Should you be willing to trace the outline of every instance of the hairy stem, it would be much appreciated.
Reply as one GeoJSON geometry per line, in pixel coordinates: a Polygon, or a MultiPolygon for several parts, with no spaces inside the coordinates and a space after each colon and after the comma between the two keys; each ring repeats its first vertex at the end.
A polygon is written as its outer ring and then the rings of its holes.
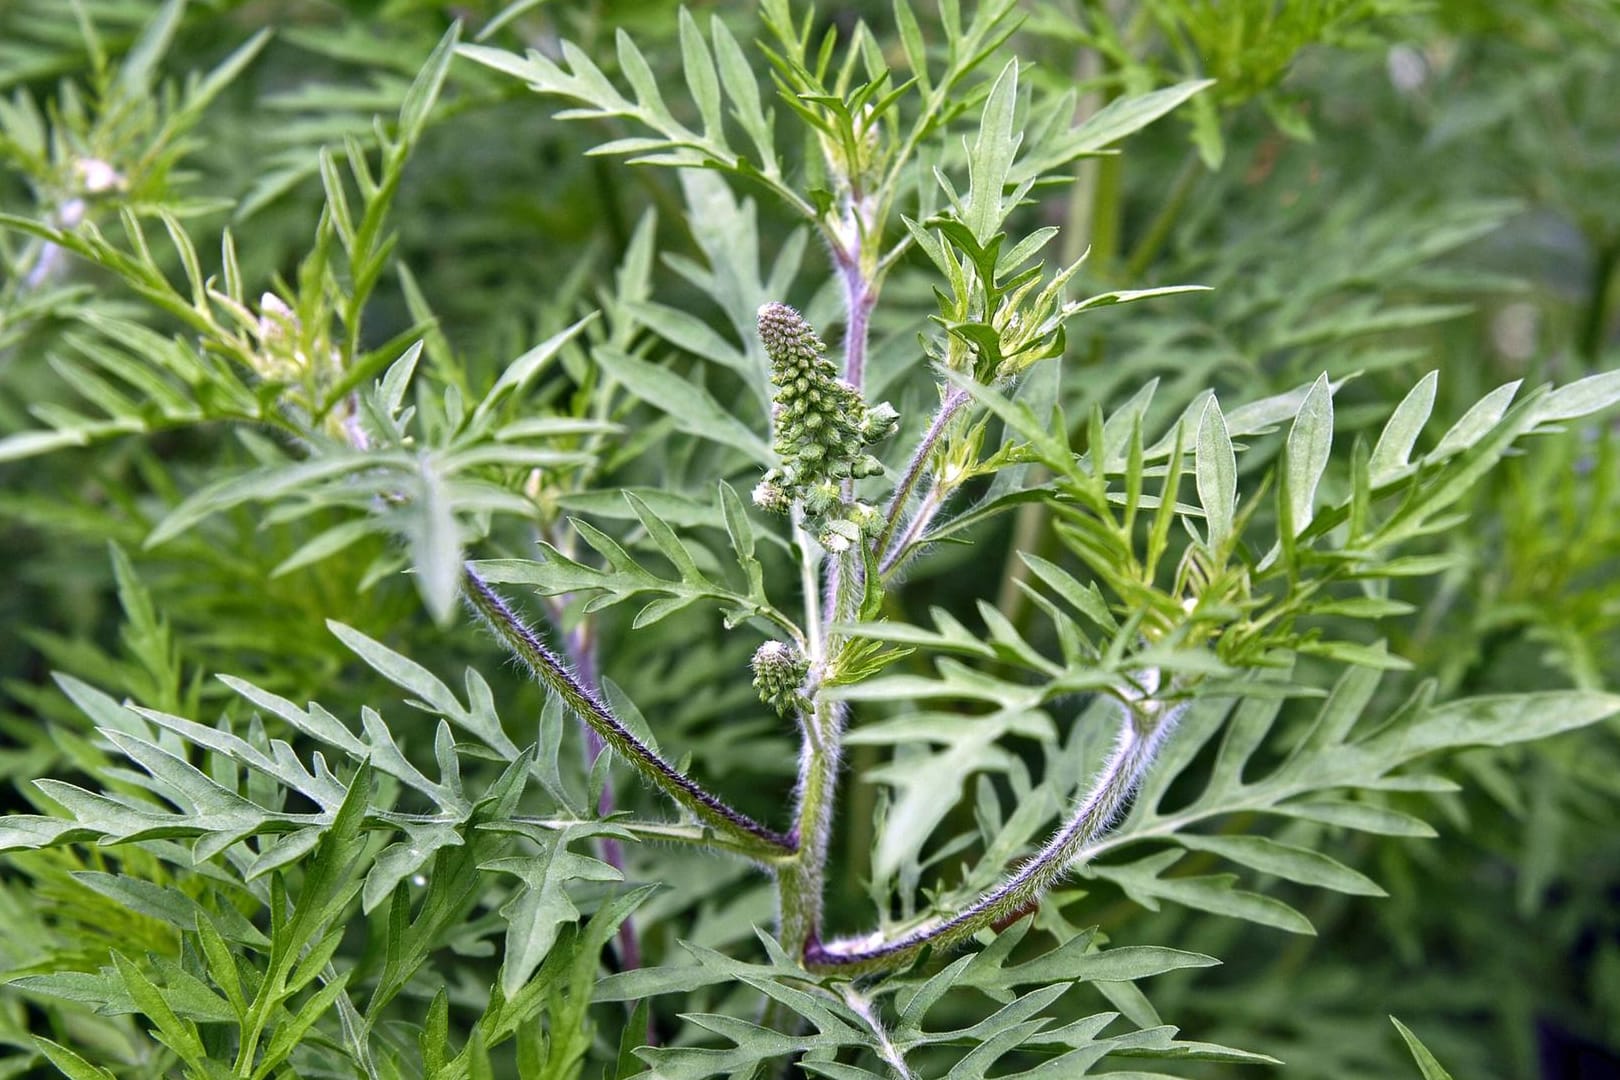
{"type": "Polygon", "coordinates": [[[877,298],[876,291],[860,269],[857,256],[855,262],[845,263],[841,268],[846,314],[844,379],[859,391],[863,389],[864,383],[871,314],[877,298]]]}
{"type": "Polygon", "coordinates": [[[887,571],[888,565],[897,554],[898,549],[891,549],[891,543],[903,517],[907,504],[926,470],[933,452],[949,423],[970,398],[965,390],[953,386],[947,393],[924,435],[917,445],[886,510],[884,527],[874,546],[880,558],[880,569],[887,571]]]}
{"type": "Polygon", "coordinates": [[[825,870],[841,753],[842,718],[840,705],[822,699],[799,717],[806,735],[802,741],[793,838],[797,841],[797,856],[779,866],[780,942],[791,955],[805,954],[818,943],[822,920],[825,870]]]}
{"type": "MultiPolygon", "coordinates": [[[[866,224],[852,208],[846,216],[846,226],[852,235],[848,247],[834,250],[842,285],[846,316],[843,378],[859,393],[863,393],[871,313],[876,304],[878,292],[874,282],[863,269],[862,248],[866,224]]],[[[840,598],[844,596],[849,581],[860,581],[862,567],[858,562],[836,558],[827,560],[826,575],[821,603],[821,620],[824,626],[842,619],[846,613],[840,609],[840,598]]],[[[841,485],[844,500],[848,501],[854,496],[854,481],[846,479],[841,485]]]]}
{"type": "Polygon", "coordinates": [[[1147,703],[1126,709],[1113,754],[1068,820],[1033,858],[959,913],[885,940],[877,936],[814,945],[806,952],[806,964],[814,970],[855,974],[894,968],[910,961],[926,948],[946,949],[963,942],[980,930],[1003,923],[1033,909],[1042,894],[1071,870],[1078,856],[1119,817],[1177,721],[1183,706],[1172,706],[1158,713],[1147,703]]]}
{"type": "Polygon", "coordinates": [[[894,1044],[872,1005],[871,1001],[849,984],[841,988],[841,995],[846,1004],[866,1025],[876,1040],[876,1053],[894,1072],[896,1080],[913,1080],[914,1076],[905,1060],[903,1051],[894,1044]]]}
{"type": "Polygon", "coordinates": [[[930,489],[907,524],[904,530],[881,559],[879,565],[880,573],[886,579],[896,571],[904,561],[904,556],[935,516],[944,502],[937,481],[930,489]]]}
{"type": "Polygon", "coordinates": [[[731,838],[739,847],[768,863],[795,856],[795,841],[750,819],[696,783],[645,745],[616,718],[595,692],[582,685],[557,655],[551,651],[469,564],[464,569],[465,594],[471,606],[508,648],[529,667],[532,673],[610,746],[671,799],[705,823],[731,838]]]}
{"type": "MultiPolygon", "coordinates": [[[[795,856],[779,865],[778,876],[781,945],[792,955],[802,955],[818,945],[821,929],[825,876],[834,800],[841,758],[843,706],[823,700],[813,685],[823,679],[833,647],[830,628],[851,610],[853,590],[860,586],[860,563],[846,555],[826,558],[822,588],[816,588],[814,559],[807,535],[798,529],[812,686],[810,707],[800,711],[801,749],[793,834],[795,856]]],[[[833,256],[843,289],[846,319],[843,379],[859,392],[863,390],[871,313],[878,297],[874,281],[865,270],[862,247],[869,224],[853,205],[843,215],[847,242],[833,246],[833,256]]],[[[853,480],[842,483],[844,499],[853,497],[853,480]]]]}

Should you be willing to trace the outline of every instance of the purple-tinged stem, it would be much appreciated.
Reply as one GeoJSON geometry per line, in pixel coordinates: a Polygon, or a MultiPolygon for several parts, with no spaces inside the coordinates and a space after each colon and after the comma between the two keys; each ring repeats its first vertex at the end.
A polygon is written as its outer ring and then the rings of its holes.
{"type": "Polygon", "coordinates": [[[1148,703],[1126,708],[1113,754],[1069,819],[1029,861],[956,915],[883,941],[878,935],[823,944],[812,942],[804,957],[811,970],[855,974],[890,969],[908,963],[926,948],[947,949],[964,941],[982,929],[998,926],[1033,909],[1044,892],[1070,872],[1077,857],[1120,816],[1178,720],[1184,705],[1171,706],[1160,711],[1148,703]]]}
{"type": "Polygon", "coordinates": [[[464,567],[465,595],[471,606],[514,655],[523,661],[540,682],[557,694],[564,704],[637,770],[683,808],[726,835],[763,862],[771,863],[794,856],[797,844],[790,838],[758,823],[715,796],[659,756],[624,726],[594,691],[581,684],[562,662],[470,565],[464,567]]]}
{"type": "MultiPolygon", "coordinates": [[[[562,636],[565,655],[581,684],[589,691],[601,695],[595,638],[588,623],[582,620],[565,632],[566,597],[553,597],[548,603],[554,625],[562,636]]],[[[617,933],[620,970],[632,970],[641,967],[639,940],[632,915],[621,923],[617,933]]],[[[622,874],[625,867],[623,847],[615,837],[598,837],[595,844],[603,861],[622,874]]],[[[607,746],[605,741],[592,727],[585,728],[585,765],[589,773],[607,746]]],[[[612,775],[604,778],[598,800],[597,813],[600,818],[609,818],[617,809],[612,775]]]]}
{"type": "Polygon", "coordinates": [[[859,267],[858,252],[855,260],[839,266],[844,289],[846,320],[844,380],[859,391],[863,391],[870,326],[870,317],[878,297],[859,267]]]}
{"type": "MultiPolygon", "coordinates": [[[[902,477],[893,494],[885,515],[885,525],[875,544],[875,549],[880,558],[880,569],[887,574],[907,541],[907,535],[901,536],[902,544],[890,546],[907,505],[928,466],[929,461],[939,441],[952,419],[969,400],[967,392],[958,387],[952,387],[942,401],[922,439],[918,444],[902,477]]],[[[906,533],[914,531],[908,526],[906,533]]]]}

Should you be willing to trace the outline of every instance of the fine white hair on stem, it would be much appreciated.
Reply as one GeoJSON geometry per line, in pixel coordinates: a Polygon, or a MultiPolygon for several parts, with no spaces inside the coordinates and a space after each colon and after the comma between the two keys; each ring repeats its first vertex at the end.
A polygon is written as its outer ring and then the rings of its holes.
{"type": "Polygon", "coordinates": [[[1184,702],[1166,706],[1155,701],[1138,699],[1122,706],[1123,716],[1112,753],[1066,821],[1034,856],[959,913],[920,926],[885,941],[872,935],[819,944],[807,951],[807,964],[814,969],[856,973],[893,967],[908,961],[926,948],[945,949],[961,943],[982,928],[998,925],[1031,909],[1048,889],[1064,878],[1087,847],[1119,820],[1186,708],[1184,702]]]}

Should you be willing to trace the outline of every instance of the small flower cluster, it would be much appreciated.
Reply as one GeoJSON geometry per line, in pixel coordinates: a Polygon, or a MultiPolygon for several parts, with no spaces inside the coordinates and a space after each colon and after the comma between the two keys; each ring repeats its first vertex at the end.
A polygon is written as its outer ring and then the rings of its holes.
{"type": "Polygon", "coordinates": [[[269,382],[292,382],[301,378],[310,366],[309,356],[300,343],[302,326],[295,311],[275,293],[265,291],[261,298],[256,330],[261,349],[251,358],[257,374],[269,382]]]}
{"type": "Polygon", "coordinates": [[[864,448],[892,434],[898,424],[898,415],[886,402],[869,409],[854,387],[838,378],[833,364],[825,356],[826,347],[802,316],[786,304],[768,303],[758,311],[758,330],[771,366],[771,378],[774,388],[775,449],[783,464],[769,471],[753,492],[754,503],[771,512],[787,514],[795,503],[802,505],[806,526],[828,551],[840,554],[881,525],[874,507],[844,497],[842,482],[881,473],[882,466],[864,448]]]}
{"type": "Polygon", "coordinates": [[[809,662],[795,647],[782,641],[772,640],[761,644],[751,660],[754,673],[753,685],[759,693],[760,700],[774,709],[783,716],[804,704],[803,686],[809,672],[809,662]]]}
{"type": "MultiPolygon", "coordinates": [[[[336,345],[309,339],[303,323],[292,306],[272,291],[261,295],[255,333],[259,347],[248,359],[254,371],[266,382],[284,384],[290,387],[309,380],[323,388],[340,378],[344,372],[343,355],[336,345]]],[[[325,413],[325,426],[329,433],[358,449],[368,449],[370,440],[361,422],[358,394],[352,392],[325,413]]],[[[283,407],[298,408],[294,394],[290,391],[282,394],[283,407]]]]}

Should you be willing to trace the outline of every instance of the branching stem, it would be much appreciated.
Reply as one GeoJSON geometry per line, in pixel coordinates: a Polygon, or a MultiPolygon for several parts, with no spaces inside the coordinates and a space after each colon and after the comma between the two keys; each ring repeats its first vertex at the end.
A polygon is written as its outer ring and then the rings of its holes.
{"type": "MultiPolygon", "coordinates": [[[[893,494],[885,515],[885,525],[874,546],[880,557],[880,570],[887,573],[903,546],[891,546],[910,499],[927,468],[935,448],[949,424],[969,399],[968,392],[954,385],[947,393],[923,437],[919,442],[893,494]]],[[[907,527],[908,534],[914,531],[907,527]]]]}
{"type": "Polygon", "coordinates": [[[869,1000],[852,986],[846,984],[840,991],[845,1003],[866,1025],[875,1039],[878,1056],[893,1070],[897,1080],[913,1080],[914,1076],[905,1060],[903,1051],[893,1042],[869,1000]]]}
{"type": "Polygon", "coordinates": [[[964,941],[974,934],[1032,909],[1042,894],[1071,870],[1077,857],[1118,818],[1177,722],[1183,705],[1157,709],[1149,702],[1126,708],[1113,754],[1068,820],[1029,861],[959,913],[886,940],[877,935],[825,944],[812,943],[804,955],[811,970],[855,974],[894,968],[910,961],[926,948],[947,949],[964,941]]]}
{"type": "Polygon", "coordinates": [[[766,863],[794,857],[797,845],[793,840],[758,823],[718,798],[664,760],[628,730],[594,692],[582,685],[562,662],[469,564],[464,569],[465,592],[469,603],[503,643],[530,668],[535,677],[637,770],[684,809],[732,839],[740,847],[766,863]]]}

